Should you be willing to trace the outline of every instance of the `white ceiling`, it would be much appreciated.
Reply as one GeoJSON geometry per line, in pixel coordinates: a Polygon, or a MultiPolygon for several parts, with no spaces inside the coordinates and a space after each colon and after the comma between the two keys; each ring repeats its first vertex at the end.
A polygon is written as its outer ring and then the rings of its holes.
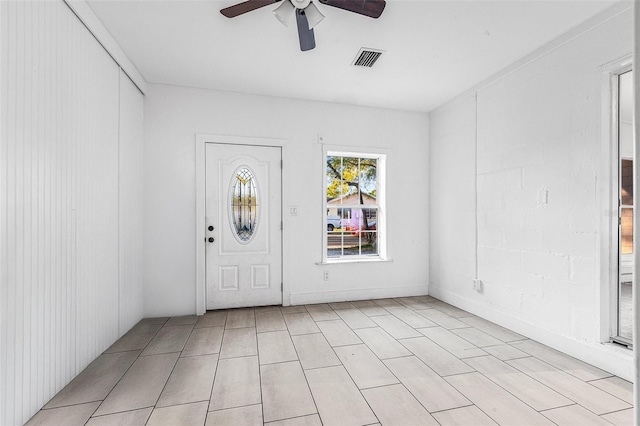
{"type": "Polygon", "coordinates": [[[87,0],[90,6],[148,82],[214,89],[227,91],[372,106],[424,112],[431,110],[612,5],[616,0],[587,1],[573,0],[444,1],[440,0],[387,0],[386,8],[380,19],[373,19],[328,6],[316,3],[326,18],[315,29],[316,49],[306,52],[299,51],[295,21],[286,29],[271,14],[277,3],[229,20],[219,13],[220,9],[240,2],[235,0],[87,0]],[[386,51],[372,69],[350,66],[361,46],[386,51]]]}

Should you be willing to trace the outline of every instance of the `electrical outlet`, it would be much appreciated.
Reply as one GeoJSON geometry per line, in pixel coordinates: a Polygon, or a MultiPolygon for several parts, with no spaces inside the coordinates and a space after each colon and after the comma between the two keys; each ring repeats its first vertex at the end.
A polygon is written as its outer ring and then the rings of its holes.
{"type": "Polygon", "coordinates": [[[474,279],[473,284],[474,291],[475,290],[479,292],[482,292],[483,288],[483,285],[482,280],[478,279],[474,279]]]}
{"type": "Polygon", "coordinates": [[[541,205],[547,205],[548,203],[548,190],[543,188],[538,191],[538,204],[541,205]]]}
{"type": "Polygon", "coordinates": [[[329,281],[330,279],[329,271],[324,271],[324,281],[329,281]]]}

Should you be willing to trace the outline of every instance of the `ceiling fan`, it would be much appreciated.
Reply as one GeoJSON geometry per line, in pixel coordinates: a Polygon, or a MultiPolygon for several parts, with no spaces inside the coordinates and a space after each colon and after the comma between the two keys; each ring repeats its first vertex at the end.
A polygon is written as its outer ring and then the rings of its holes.
{"type": "MultiPolygon", "coordinates": [[[[278,2],[283,2],[273,12],[276,17],[283,25],[287,26],[291,16],[295,13],[301,51],[306,51],[315,48],[315,40],[313,28],[323,20],[324,16],[311,0],[248,0],[220,10],[221,14],[228,18],[236,17],[243,14],[278,2]]],[[[382,13],[386,4],[385,0],[318,0],[320,3],[373,18],[378,18],[382,13]]]]}

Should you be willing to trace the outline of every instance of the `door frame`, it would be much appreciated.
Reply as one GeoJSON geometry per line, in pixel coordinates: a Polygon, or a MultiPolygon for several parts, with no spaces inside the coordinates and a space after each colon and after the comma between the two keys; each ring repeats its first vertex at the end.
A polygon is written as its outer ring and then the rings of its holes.
{"type": "Polygon", "coordinates": [[[617,292],[619,273],[619,258],[618,195],[619,163],[617,115],[618,90],[617,85],[618,76],[632,68],[632,55],[626,55],[601,66],[601,125],[600,176],[598,189],[601,208],[600,225],[598,275],[601,283],[600,290],[600,341],[604,343],[611,342],[618,329],[618,297],[617,292]]]}
{"type": "MultiPolygon", "coordinates": [[[[197,315],[203,315],[206,311],[206,245],[205,241],[206,211],[206,143],[219,144],[254,146],[277,147],[281,148],[281,159],[285,158],[285,150],[288,140],[283,139],[207,134],[197,134],[195,139],[196,197],[195,196],[196,210],[195,227],[196,257],[195,310],[197,315]]],[[[282,245],[281,253],[282,281],[282,303],[288,300],[290,290],[285,279],[284,258],[285,228],[284,225],[281,233],[282,245]]],[[[282,176],[281,197],[281,212],[284,206],[284,194],[285,170],[283,166],[281,172],[282,176]]],[[[284,222],[284,214],[281,213],[281,221],[284,222]]]]}
{"type": "MultiPolygon", "coordinates": [[[[633,65],[629,63],[617,68],[611,73],[612,137],[615,153],[613,160],[615,162],[614,169],[614,177],[616,180],[616,184],[614,192],[614,207],[616,207],[616,220],[614,220],[616,231],[617,242],[613,242],[615,256],[615,279],[612,284],[611,315],[611,341],[632,347],[633,341],[621,336],[620,335],[620,302],[621,268],[624,255],[621,252],[621,224],[620,219],[622,208],[622,204],[620,204],[620,195],[621,175],[622,171],[621,162],[623,159],[620,147],[620,94],[619,90],[620,76],[628,72],[633,71],[633,65]]],[[[631,255],[626,255],[627,258],[631,257],[635,259],[635,247],[633,247],[633,251],[631,255]]],[[[630,158],[634,163],[634,172],[635,170],[635,158],[630,158]]],[[[634,222],[634,235],[636,231],[634,222]]],[[[635,199],[633,210],[635,211],[635,199]]]]}

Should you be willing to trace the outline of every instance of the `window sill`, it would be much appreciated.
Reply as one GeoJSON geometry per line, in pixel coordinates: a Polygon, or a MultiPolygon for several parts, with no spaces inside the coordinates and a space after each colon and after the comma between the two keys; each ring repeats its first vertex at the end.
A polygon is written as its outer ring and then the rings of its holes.
{"type": "Polygon", "coordinates": [[[360,258],[356,259],[350,259],[328,260],[316,263],[316,265],[323,266],[327,265],[344,264],[367,263],[388,263],[393,262],[393,259],[373,258],[360,258]]]}

